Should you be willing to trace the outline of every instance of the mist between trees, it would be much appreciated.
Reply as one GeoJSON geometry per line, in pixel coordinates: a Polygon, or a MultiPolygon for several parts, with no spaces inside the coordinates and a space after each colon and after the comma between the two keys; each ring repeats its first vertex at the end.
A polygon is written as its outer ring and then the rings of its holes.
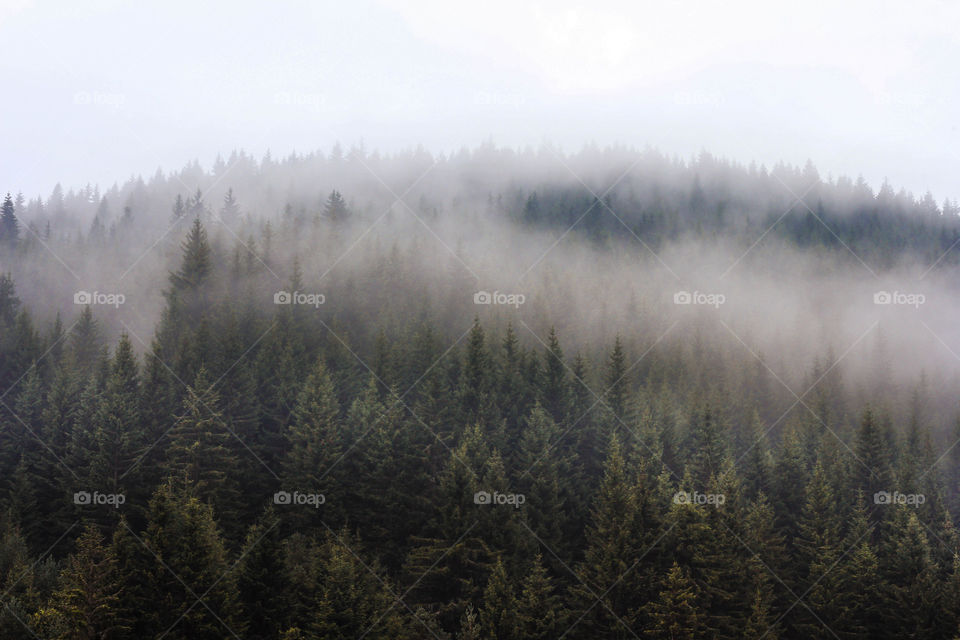
{"type": "Polygon", "coordinates": [[[959,345],[955,288],[960,212],[955,203],[818,175],[814,167],[742,167],[707,155],[685,162],[650,151],[588,148],[572,156],[548,147],[518,152],[488,146],[436,158],[421,149],[389,158],[360,149],[256,161],[244,154],[100,191],[94,187],[5,202],[0,237],[0,464],[4,480],[0,580],[6,589],[1,637],[491,637],[954,637],[960,623],[960,576],[955,569],[960,447],[955,447],[959,345]]]}

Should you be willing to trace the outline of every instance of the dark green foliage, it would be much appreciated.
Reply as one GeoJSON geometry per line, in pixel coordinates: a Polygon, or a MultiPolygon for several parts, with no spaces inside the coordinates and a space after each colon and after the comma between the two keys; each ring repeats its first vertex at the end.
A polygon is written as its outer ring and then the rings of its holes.
{"type": "MultiPolygon", "coordinates": [[[[872,390],[845,391],[837,372],[815,357],[805,406],[790,411],[765,368],[698,338],[687,345],[658,345],[635,364],[626,355],[649,336],[648,317],[641,312],[608,344],[575,341],[551,327],[542,345],[502,308],[456,321],[442,291],[399,300],[409,257],[389,247],[371,270],[375,281],[340,283],[340,291],[369,286],[370,306],[272,304],[277,289],[305,292],[326,277],[285,258],[285,244],[299,227],[256,222],[229,191],[215,226],[200,191],[174,205],[184,238],[177,256],[175,239],[162,249],[173,268],[150,349],[120,333],[109,310],[84,306],[69,330],[58,318],[33,319],[8,275],[0,281],[0,638],[241,638],[300,640],[339,638],[545,640],[559,638],[879,639],[955,637],[960,629],[960,538],[954,528],[960,490],[959,450],[921,385],[907,404],[885,385],[887,409],[862,409],[872,390]],[[121,508],[73,504],[79,490],[126,496],[121,508]],[[921,504],[882,504],[875,493],[923,494],[921,504]],[[725,497],[721,504],[675,501],[678,492],[725,497]],[[322,505],[284,501],[294,494],[323,495],[322,505]],[[486,495],[522,497],[522,504],[483,502],[486,495]],[[243,226],[243,247],[227,236],[229,225],[243,226]]],[[[540,226],[589,210],[583,230],[598,243],[613,238],[600,202],[582,194],[564,198],[548,188],[490,201],[490,207],[540,226]]],[[[364,194],[350,210],[336,190],[308,233],[344,237],[365,213],[364,194]]],[[[701,218],[719,210],[711,183],[690,178],[684,215],[701,218]]],[[[634,220],[639,229],[669,235],[665,214],[652,206],[634,220]]],[[[87,241],[106,246],[116,232],[103,206],[87,241]]],[[[0,257],[14,255],[8,223],[9,197],[0,220],[0,257]]],[[[813,225],[790,220],[799,243],[825,243],[813,225]]],[[[311,205],[284,215],[306,221],[318,204],[313,194],[311,205]]],[[[843,238],[865,221],[855,217],[837,226],[843,238]]],[[[21,233],[15,255],[31,250],[21,233]]],[[[443,207],[421,206],[439,217],[443,207]]]]}

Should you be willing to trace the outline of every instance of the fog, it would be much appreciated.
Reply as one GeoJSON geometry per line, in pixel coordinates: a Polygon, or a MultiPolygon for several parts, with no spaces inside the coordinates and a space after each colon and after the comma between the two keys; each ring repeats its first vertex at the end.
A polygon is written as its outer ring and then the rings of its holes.
{"type": "Polygon", "coordinates": [[[886,178],[915,192],[960,197],[955,180],[960,139],[955,119],[958,6],[935,0],[915,4],[807,2],[801,11],[785,12],[753,0],[725,3],[523,3],[490,2],[470,7],[433,2],[279,2],[266,9],[256,3],[122,2],[103,0],[79,5],[61,0],[18,0],[0,3],[0,65],[8,98],[0,103],[0,175],[30,196],[46,192],[56,180],[68,187],[176,168],[189,158],[208,159],[235,146],[276,156],[332,145],[336,139],[394,152],[420,141],[436,152],[477,145],[489,137],[506,146],[537,145],[546,138],[573,151],[587,141],[654,146],[686,156],[704,149],[742,161],[803,163],[813,157],[824,174],[864,175],[875,186],[886,178]]]}
{"type": "Polygon", "coordinates": [[[58,312],[68,327],[78,315],[77,292],[123,295],[122,304],[94,304],[94,313],[112,339],[126,330],[142,352],[150,343],[163,305],[168,273],[179,268],[180,244],[193,217],[199,216],[212,240],[218,281],[239,270],[244,284],[232,286],[238,305],[272,315],[274,293],[289,290],[296,258],[302,272],[302,293],[322,294],[324,303],[307,309],[330,326],[345,327],[351,342],[364,349],[381,330],[394,337],[411,321],[436,324],[448,345],[463,337],[476,317],[491,329],[511,323],[524,344],[540,349],[554,326],[568,356],[580,351],[596,362],[619,334],[641,370],[665,353],[684,354],[691,366],[707,367],[693,378],[736,386],[726,373],[760,368],[789,407],[828,369],[842,375],[847,390],[859,401],[902,406],[925,375],[931,411],[945,422],[957,407],[954,392],[960,361],[955,243],[960,229],[955,202],[913,197],[884,184],[875,194],[864,182],[821,179],[815,168],[741,166],[706,154],[691,160],[672,159],[652,150],[588,147],[573,155],[549,146],[517,151],[488,145],[445,157],[420,148],[390,156],[357,148],[258,161],[238,152],[206,169],[194,163],[177,172],[100,190],[93,187],[28,202],[21,211],[23,243],[17,253],[0,253],[0,271],[12,273],[25,306],[46,326],[58,312]],[[347,203],[342,219],[329,219],[325,202],[335,188],[347,203]],[[235,197],[236,212],[222,205],[229,189],[235,197]],[[492,304],[476,304],[475,295],[489,292],[492,304]],[[180,219],[172,213],[179,195],[183,200],[180,219]],[[913,229],[910,243],[903,243],[904,229],[913,229]]]}

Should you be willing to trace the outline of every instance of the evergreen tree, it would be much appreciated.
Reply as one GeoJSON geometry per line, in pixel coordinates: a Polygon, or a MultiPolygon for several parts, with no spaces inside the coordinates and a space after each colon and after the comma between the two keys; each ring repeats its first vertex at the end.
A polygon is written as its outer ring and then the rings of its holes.
{"type": "Polygon", "coordinates": [[[483,637],[492,640],[520,640],[521,636],[518,622],[516,597],[512,582],[507,575],[506,570],[502,562],[498,560],[491,573],[483,596],[483,606],[480,612],[480,621],[483,632],[483,637]]]}
{"type": "Polygon", "coordinates": [[[60,585],[52,598],[52,613],[68,631],[61,637],[68,638],[84,638],[103,640],[125,637],[129,630],[128,622],[120,615],[120,597],[121,583],[117,558],[112,548],[104,544],[103,536],[95,526],[88,524],[77,541],[77,551],[68,560],[60,575],[60,585]]]}
{"type": "Polygon", "coordinates": [[[285,574],[280,521],[272,509],[268,509],[247,533],[241,553],[237,579],[239,597],[243,607],[247,624],[248,637],[265,640],[276,638],[289,621],[288,585],[285,574]]]}
{"type": "Polygon", "coordinates": [[[675,563],[668,572],[659,599],[651,602],[648,606],[652,624],[646,631],[647,637],[669,640],[693,640],[703,637],[704,620],[697,601],[698,594],[696,585],[681,567],[675,563]]]}
{"type": "Polygon", "coordinates": [[[551,327],[548,337],[547,349],[544,353],[544,378],[542,394],[542,404],[555,423],[562,424],[567,422],[570,402],[567,375],[567,366],[564,361],[564,357],[555,328],[551,327]]]}
{"type": "Polygon", "coordinates": [[[610,443],[602,481],[587,533],[587,545],[584,559],[579,568],[582,583],[574,585],[571,592],[571,613],[574,617],[583,616],[578,624],[575,637],[594,637],[601,635],[613,638],[628,637],[638,618],[643,601],[635,586],[635,564],[644,550],[638,549],[635,525],[637,518],[636,495],[629,476],[618,438],[613,436],[610,443]]]}
{"type": "Polygon", "coordinates": [[[340,223],[345,221],[349,215],[346,203],[339,191],[333,189],[327,199],[324,208],[324,217],[333,222],[340,223]]]}
{"type": "Polygon", "coordinates": [[[19,224],[17,218],[13,201],[9,192],[8,192],[3,200],[2,209],[0,209],[0,244],[11,248],[16,245],[19,237],[19,224]]]}
{"type": "Polygon", "coordinates": [[[204,368],[200,370],[195,381],[184,398],[184,414],[170,431],[170,442],[167,452],[167,468],[170,474],[189,483],[203,500],[211,501],[220,513],[230,514],[236,508],[238,499],[235,480],[230,475],[237,463],[233,436],[229,432],[219,408],[219,395],[212,387],[204,368]]]}
{"type": "Polygon", "coordinates": [[[553,582],[544,565],[542,556],[538,552],[529,571],[520,584],[520,592],[516,602],[518,637],[527,640],[547,640],[556,637],[565,626],[565,617],[560,598],[555,592],[553,582]]]}
{"type": "Polygon", "coordinates": [[[152,634],[162,634],[175,639],[217,639],[243,633],[236,573],[227,558],[226,549],[210,507],[206,505],[187,488],[168,482],[161,486],[151,499],[147,529],[142,539],[152,562],[145,567],[144,583],[151,585],[146,595],[152,603],[147,610],[147,627],[152,634]]]}

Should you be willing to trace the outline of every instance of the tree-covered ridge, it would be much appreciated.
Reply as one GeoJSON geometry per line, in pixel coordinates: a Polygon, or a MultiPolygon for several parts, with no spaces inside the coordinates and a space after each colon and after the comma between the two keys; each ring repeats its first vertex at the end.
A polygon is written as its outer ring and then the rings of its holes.
{"type": "MultiPolygon", "coordinates": [[[[799,404],[749,352],[730,353],[711,343],[660,344],[634,323],[603,348],[570,350],[560,332],[478,316],[469,327],[452,329],[413,305],[376,318],[376,307],[357,307],[340,323],[308,305],[280,303],[248,292],[250,274],[272,267],[267,259],[215,251],[195,211],[165,286],[163,313],[149,345],[134,334],[107,341],[98,318],[111,307],[85,308],[66,323],[34,320],[9,276],[0,277],[0,507],[1,637],[6,638],[714,638],[953,638],[960,630],[960,540],[954,528],[960,512],[960,435],[930,409],[922,380],[908,406],[869,406],[843,381],[836,354],[818,360],[799,404]],[[373,336],[360,323],[383,328],[373,336]]],[[[294,262],[286,290],[301,292],[303,275],[294,262]]],[[[340,197],[327,202],[333,219],[347,209],[340,197]]]]}
{"type": "MultiPolygon", "coordinates": [[[[196,160],[179,171],[158,172],[148,179],[138,176],[105,189],[92,185],[66,191],[58,184],[49,195],[27,199],[20,193],[9,204],[32,228],[20,238],[31,243],[81,237],[93,242],[128,236],[130,228],[160,232],[172,217],[188,220],[198,215],[233,224],[253,210],[266,219],[345,221],[351,203],[353,216],[371,222],[397,197],[409,195],[418,215],[455,219],[482,213],[538,227],[575,228],[574,233],[603,242],[612,237],[642,236],[652,247],[683,237],[727,233],[748,245],[764,230],[800,247],[823,246],[838,250],[847,247],[875,266],[893,265],[906,253],[932,263],[960,238],[960,205],[949,198],[939,201],[930,193],[915,195],[885,182],[874,189],[861,178],[821,176],[809,160],[803,168],[779,163],[772,167],[745,165],[703,153],[692,159],[673,158],[649,149],[589,146],[573,154],[549,146],[516,150],[492,145],[434,155],[421,148],[385,156],[356,146],[345,152],[338,145],[329,153],[314,152],[275,159],[268,153],[260,161],[241,151],[216,160],[207,171],[196,160]]],[[[16,238],[16,229],[10,230],[6,203],[0,237],[16,238]]],[[[946,256],[947,264],[954,264],[957,256],[946,256]]]]}

